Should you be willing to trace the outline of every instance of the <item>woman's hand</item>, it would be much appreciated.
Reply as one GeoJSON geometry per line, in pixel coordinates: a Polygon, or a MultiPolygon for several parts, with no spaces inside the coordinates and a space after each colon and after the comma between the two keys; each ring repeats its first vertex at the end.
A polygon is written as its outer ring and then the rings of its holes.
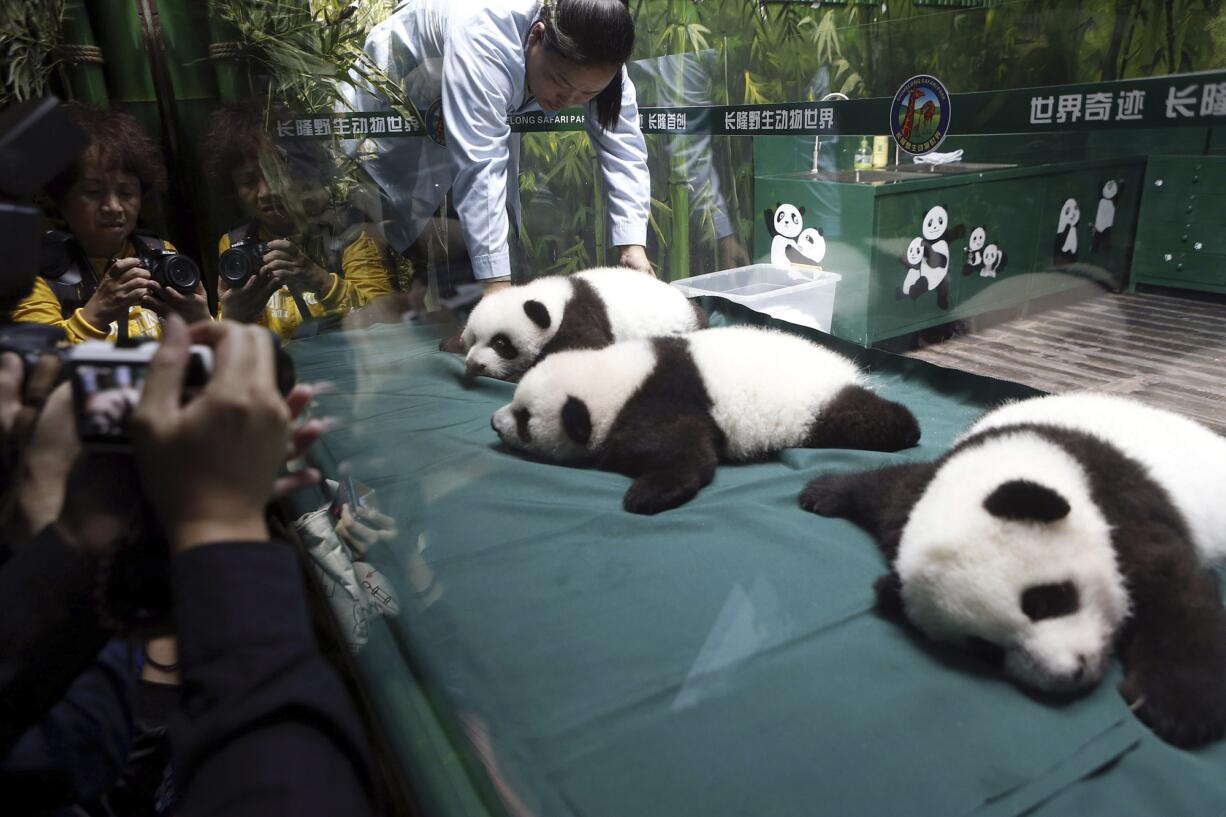
{"type": "Polygon", "coordinates": [[[82,315],[91,325],[100,330],[109,327],[111,323],[125,318],[130,307],[145,303],[153,291],[155,285],[148,270],[140,266],[141,261],[137,258],[125,258],[114,261],[103,274],[96,290],[82,309],[82,315]]]}
{"type": "Polygon", "coordinates": [[[332,282],[331,274],[306,255],[291,241],[284,239],[278,239],[268,242],[269,251],[263,256],[264,265],[259,272],[264,273],[275,274],[285,283],[297,283],[303,290],[313,292],[322,297],[331,288],[332,282]]]}
{"type": "Polygon", "coordinates": [[[151,280],[150,285],[151,295],[141,304],[157,313],[163,320],[173,311],[181,316],[186,322],[191,323],[213,319],[209,309],[207,296],[202,281],[198,282],[196,289],[192,294],[186,295],[171,287],[164,287],[151,280]]]}
{"type": "Polygon", "coordinates": [[[255,322],[263,313],[269,298],[284,285],[277,274],[268,274],[258,272],[251,275],[241,288],[226,288],[223,283],[218,285],[221,292],[220,313],[226,319],[247,323],[255,322]]]}
{"type": "Polygon", "coordinates": [[[644,246],[638,245],[624,245],[619,248],[619,265],[640,271],[656,278],[656,273],[647,257],[644,246]]]}

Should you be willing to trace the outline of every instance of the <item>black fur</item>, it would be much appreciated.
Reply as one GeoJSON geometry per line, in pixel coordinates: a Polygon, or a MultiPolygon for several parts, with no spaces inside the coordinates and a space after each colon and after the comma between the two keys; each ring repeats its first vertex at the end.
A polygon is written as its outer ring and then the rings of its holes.
{"type": "Polygon", "coordinates": [[[1070,581],[1030,586],[1023,592],[1019,601],[1021,609],[1032,621],[1039,621],[1051,618],[1057,618],[1075,613],[1080,608],[1079,593],[1076,586],[1070,581]]]}
{"type": "Polygon", "coordinates": [[[586,446],[590,439],[592,431],[592,426],[590,414],[586,404],[580,399],[570,396],[564,405],[561,414],[563,429],[574,442],[586,446]]]}
{"type": "Polygon", "coordinates": [[[542,349],[537,358],[537,362],[558,351],[577,349],[597,349],[610,345],[614,339],[611,325],[605,305],[592,285],[582,278],[571,276],[569,280],[573,288],[573,295],[567,304],[556,333],[542,349]]]}
{"type": "Polygon", "coordinates": [[[920,428],[913,414],[903,405],[885,399],[860,386],[851,385],[842,389],[824,408],[815,421],[803,445],[809,448],[841,448],[893,452],[916,445],[921,437],[920,428]]]}
{"type": "Polygon", "coordinates": [[[696,300],[690,298],[689,303],[695,314],[697,321],[697,330],[705,329],[709,327],[709,318],[704,309],[700,306],[696,300]]]}
{"type": "Polygon", "coordinates": [[[541,302],[534,300],[530,300],[524,303],[523,308],[526,315],[539,327],[543,329],[548,328],[551,324],[551,317],[547,309],[541,302]]]}
{"type": "Polygon", "coordinates": [[[530,418],[530,411],[526,408],[520,408],[513,412],[516,422],[517,428],[517,432],[521,440],[527,443],[532,442],[532,437],[529,426],[530,418]]]}
{"type": "MultiPolygon", "coordinates": [[[[1120,637],[1119,653],[1127,674],[1119,690],[1141,718],[1162,738],[1176,745],[1195,746],[1226,735],[1226,618],[1216,574],[1200,563],[1184,520],[1163,488],[1152,480],[1145,468],[1111,445],[1081,432],[1040,425],[1026,425],[990,430],[967,439],[934,463],[904,465],[860,473],[823,475],[811,481],[800,496],[800,507],[822,515],[847,518],[874,536],[893,569],[900,536],[913,507],[939,468],[951,457],[1001,435],[1027,429],[1062,447],[1081,463],[1089,478],[1092,498],[1112,528],[1112,540],[1132,603],[1132,614],[1120,637]]],[[[879,605],[897,604],[897,576],[878,581],[879,605]]]]}
{"type": "Polygon", "coordinates": [[[1028,480],[1014,480],[1003,483],[984,500],[984,508],[992,515],[1008,520],[1047,523],[1061,519],[1068,515],[1071,509],[1067,501],[1056,491],[1028,480]]]}
{"type": "Polygon", "coordinates": [[[625,474],[635,479],[624,498],[624,509],[635,513],[652,514],[684,504],[713,479],[720,452],[724,445],[723,435],[711,416],[712,402],[688,349],[688,341],[681,337],[664,337],[651,340],[658,359],[654,370],[622,409],[597,455],[597,466],[625,474]]]}

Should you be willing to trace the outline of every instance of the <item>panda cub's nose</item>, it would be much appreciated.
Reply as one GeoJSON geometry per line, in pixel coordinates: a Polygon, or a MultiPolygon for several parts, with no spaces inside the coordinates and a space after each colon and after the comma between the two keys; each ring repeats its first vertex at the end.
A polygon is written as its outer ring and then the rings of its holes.
{"type": "Polygon", "coordinates": [[[466,363],[466,374],[470,377],[474,377],[485,374],[487,370],[486,364],[475,361],[470,361],[466,363]]]}

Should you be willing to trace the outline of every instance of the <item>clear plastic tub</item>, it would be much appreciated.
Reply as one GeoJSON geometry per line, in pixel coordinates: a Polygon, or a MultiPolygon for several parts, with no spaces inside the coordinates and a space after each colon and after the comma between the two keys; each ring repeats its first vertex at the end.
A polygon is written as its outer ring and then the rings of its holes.
{"type": "Polygon", "coordinates": [[[751,309],[785,321],[829,332],[832,320],[836,286],[841,276],[835,273],[801,266],[781,267],[768,264],[753,264],[678,280],[671,283],[688,296],[717,295],[742,304],[751,309]]]}

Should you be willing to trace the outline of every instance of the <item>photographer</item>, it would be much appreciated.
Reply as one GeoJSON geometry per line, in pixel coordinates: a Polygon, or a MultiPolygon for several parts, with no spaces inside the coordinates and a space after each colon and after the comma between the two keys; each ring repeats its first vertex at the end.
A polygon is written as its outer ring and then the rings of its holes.
{"type": "Polygon", "coordinates": [[[218,250],[222,257],[222,273],[219,278],[220,314],[232,320],[260,323],[287,339],[308,319],[343,314],[394,291],[386,249],[354,208],[332,205],[327,187],[335,170],[331,159],[321,151],[312,151],[308,143],[296,144],[291,154],[274,145],[265,132],[263,108],[231,104],[215,111],[206,144],[207,174],[232,190],[245,220],[220,237],[218,250]],[[232,247],[247,248],[241,263],[252,272],[239,284],[227,279],[227,261],[232,247]],[[296,289],[311,316],[304,316],[293,294],[296,289]]]}
{"type": "Polygon", "coordinates": [[[135,229],[145,197],[166,185],[166,172],[161,153],[132,116],[70,102],[63,107],[88,136],[89,145],[75,161],[47,185],[47,193],[68,231],[51,231],[44,236],[44,267],[32,293],[19,304],[11,317],[15,320],[62,326],[71,342],[118,337],[123,321],[128,336],[135,338],[158,338],[162,319],[173,312],[192,322],[211,318],[205,291],[197,273],[194,288],[186,293],[156,280],[145,259],[175,248],[168,242],[135,229]]]}
{"type": "MultiPolygon", "coordinates": [[[[0,751],[12,744],[9,714],[36,720],[71,678],[64,652],[77,628],[101,638],[91,599],[94,559],[111,551],[131,527],[139,502],[115,503],[126,486],[141,485],[171,551],[172,588],[185,694],[172,730],[180,814],[370,813],[371,785],[363,727],[340,681],[320,653],[311,630],[297,558],[290,548],[269,542],[263,511],[274,491],[274,477],[287,452],[300,453],[321,431],[316,421],[290,434],[289,420],[310,398],[310,389],[297,388],[285,399],[276,390],[271,340],[265,331],[224,322],[201,323],[189,330],[174,316],[167,321],[164,342],[154,357],[132,423],[135,457],[75,453],[75,439],[61,434],[71,404],[63,387],[51,396],[30,441],[24,462],[40,470],[41,487],[53,495],[47,503],[27,502],[34,492],[21,492],[30,528],[56,519],[0,567],[0,584],[19,616],[0,625],[5,738],[0,751]],[[182,397],[190,341],[211,345],[215,363],[208,385],[184,403],[182,397]],[[73,465],[63,485],[51,484],[69,468],[46,473],[55,446],[73,465]],[[55,677],[30,676],[31,665],[57,671],[55,677]],[[12,712],[17,697],[39,709],[12,712]],[[122,462],[140,478],[125,480],[122,462]],[[67,581],[62,588],[48,572],[67,581]]],[[[14,393],[20,367],[7,354],[0,369],[0,419],[18,415],[14,393]]],[[[277,482],[285,490],[319,477],[310,472],[277,482]]],[[[95,716],[79,706],[68,713],[80,723],[95,716]]],[[[77,661],[92,656],[87,643],[70,651],[77,661]]]]}

